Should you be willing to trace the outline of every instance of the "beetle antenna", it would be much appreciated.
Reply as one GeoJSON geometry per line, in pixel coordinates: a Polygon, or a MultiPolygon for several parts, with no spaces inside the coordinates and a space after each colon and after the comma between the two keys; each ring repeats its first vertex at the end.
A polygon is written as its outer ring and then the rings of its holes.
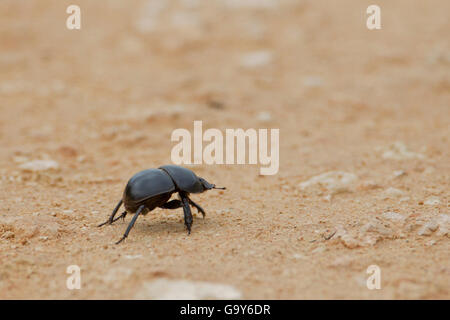
{"type": "Polygon", "coordinates": [[[226,189],[226,187],[218,187],[214,186],[213,189],[227,190],[226,189]]]}

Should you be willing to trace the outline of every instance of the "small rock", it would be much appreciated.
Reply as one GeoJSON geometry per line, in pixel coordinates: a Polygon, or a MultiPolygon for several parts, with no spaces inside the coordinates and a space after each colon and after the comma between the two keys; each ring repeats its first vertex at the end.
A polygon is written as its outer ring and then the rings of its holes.
{"type": "Polygon", "coordinates": [[[373,232],[374,233],[379,234],[383,236],[389,237],[392,236],[393,232],[391,230],[375,219],[362,226],[360,231],[363,233],[373,232]]]}
{"type": "Polygon", "coordinates": [[[398,198],[404,195],[405,194],[402,190],[391,187],[384,191],[385,199],[388,198],[398,198]]]}
{"type": "Polygon", "coordinates": [[[22,156],[17,156],[13,157],[13,162],[18,163],[16,164],[21,164],[26,162],[29,161],[28,157],[22,156]]]}
{"type": "Polygon", "coordinates": [[[360,245],[359,241],[350,235],[349,234],[345,234],[339,237],[344,246],[350,249],[356,248],[360,246],[360,245]]]}
{"type": "Polygon", "coordinates": [[[299,187],[303,190],[310,187],[318,185],[324,187],[328,190],[335,194],[350,191],[352,185],[358,178],[355,174],[341,171],[331,171],[313,177],[306,181],[299,184],[299,187]]]}
{"type": "Polygon", "coordinates": [[[409,151],[405,144],[401,142],[395,142],[395,143],[391,145],[387,148],[382,155],[383,158],[386,159],[402,160],[411,159],[423,159],[424,157],[422,154],[409,151]]]}
{"type": "Polygon", "coordinates": [[[178,300],[193,300],[216,299],[241,299],[242,295],[239,291],[230,285],[184,280],[174,280],[162,278],[156,280],[144,283],[142,289],[136,294],[135,298],[137,299],[178,300]]]}
{"type": "Polygon", "coordinates": [[[440,200],[439,198],[435,196],[430,196],[432,197],[428,197],[424,202],[425,205],[436,205],[440,204],[440,200]]]}
{"type": "Polygon", "coordinates": [[[445,236],[449,235],[450,223],[450,216],[447,214],[442,214],[438,217],[437,222],[439,226],[439,230],[437,234],[440,236],[445,236]]]}
{"type": "Polygon", "coordinates": [[[272,118],[270,113],[268,112],[260,112],[259,114],[258,112],[257,118],[259,121],[264,122],[269,122],[272,118]]]}
{"type": "Polygon", "coordinates": [[[362,182],[359,186],[359,189],[364,190],[372,190],[380,188],[380,187],[381,186],[374,181],[370,180],[362,182]]]}
{"type": "Polygon", "coordinates": [[[270,51],[264,50],[260,50],[262,51],[256,51],[248,53],[242,56],[240,62],[243,67],[250,68],[254,68],[264,66],[270,63],[272,59],[272,54],[270,51]]]}
{"type": "Polygon", "coordinates": [[[394,174],[394,178],[398,178],[406,175],[406,172],[403,170],[396,170],[398,171],[394,171],[393,176],[394,174]]]}
{"type": "Polygon", "coordinates": [[[303,255],[298,253],[294,253],[292,257],[295,259],[300,260],[305,260],[306,258],[307,257],[303,255]]]}
{"type": "Polygon", "coordinates": [[[419,230],[418,235],[423,236],[428,236],[432,234],[433,232],[437,230],[439,226],[437,222],[433,221],[431,221],[429,222],[422,226],[423,227],[419,230]]]}
{"type": "Polygon", "coordinates": [[[59,169],[59,166],[57,162],[52,160],[34,160],[32,161],[26,162],[22,164],[18,167],[22,169],[22,170],[36,172],[40,171],[44,171],[53,169],[55,170],[59,169]]]}
{"type": "Polygon", "coordinates": [[[124,256],[125,258],[130,260],[139,259],[143,257],[140,253],[139,255],[126,255],[124,256]]]}
{"type": "Polygon", "coordinates": [[[406,218],[402,215],[395,212],[389,211],[382,214],[383,217],[389,220],[398,221],[404,221],[405,219],[406,218]]]}

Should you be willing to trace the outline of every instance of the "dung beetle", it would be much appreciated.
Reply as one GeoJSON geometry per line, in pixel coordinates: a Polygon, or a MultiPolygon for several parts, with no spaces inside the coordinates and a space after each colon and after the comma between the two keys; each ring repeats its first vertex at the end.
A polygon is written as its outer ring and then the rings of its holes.
{"type": "Polygon", "coordinates": [[[128,213],[135,213],[127,228],[123,236],[116,244],[122,242],[128,235],[140,214],[145,215],[157,207],[167,209],[174,209],[182,207],[184,212],[184,222],[190,235],[193,219],[189,204],[196,208],[205,218],[205,212],[201,206],[197,204],[189,198],[189,193],[201,193],[207,190],[214,189],[226,189],[217,187],[198,176],[192,171],[186,168],[175,165],[165,165],[155,169],[149,169],[141,171],[132,176],[128,182],[123,193],[123,197],[117,204],[108,220],[97,227],[100,227],[107,224],[111,224],[121,218],[125,218],[128,213]],[[115,215],[123,203],[126,210],[115,218],[115,215]],[[180,199],[168,201],[171,197],[173,193],[178,193],[180,199]]]}

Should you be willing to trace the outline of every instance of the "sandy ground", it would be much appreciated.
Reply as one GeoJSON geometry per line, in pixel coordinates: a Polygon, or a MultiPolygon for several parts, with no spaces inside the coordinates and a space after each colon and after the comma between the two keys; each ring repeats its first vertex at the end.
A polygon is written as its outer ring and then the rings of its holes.
{"type": "Polygon", "coordinates": [[[382,8],[382,30],[370,31],[366,28],[366,8],[375,1],[238,1],[225,0],[203,1],[0,1],[0,299],[26,298],[87,299],[155,298],[151,288],[155,280],[187,281],[230,285],[246,299],[376,298],[450,299],[449,216],[450,57],[448,1],[376,1],[382,8]],[[280,128],[280,167],[277,175],[259,176],[259,165],[203,165],[192,168],[201,176],[228,189],[191,196],[207,210],[206,220],[195,214],[192,234],[188,237],[184,227],[182,210],[156,210],[139,219],[126,242],[116,245],[131,218],[100,229],[95,226],[106,219],[121,196],[127,181],[135,172],[171,162],[171,132],[178,127],[193,131],[193,120],[203,120],[203,128],[280,128]],[[65,28],[67,5],[77,2],[82,11],[82,30],[72,31],[65,28]],[[79,291],[66,289],[67,266],[80,266],[82,287],[79,291]],[[376,264],[381,270],[381,290],[368,290],[366,268],[376,264]],[[55,161],[59,168],[37,171],[27,169],[34,160],[55,161]]]}

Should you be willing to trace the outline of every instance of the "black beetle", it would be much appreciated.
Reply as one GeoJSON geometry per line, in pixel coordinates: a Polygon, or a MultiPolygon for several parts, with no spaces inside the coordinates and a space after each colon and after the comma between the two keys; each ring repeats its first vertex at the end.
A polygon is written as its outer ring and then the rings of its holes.
{"type": "Polygon", "coordinates": [[[189,193],[201,193],[207,190],[214,189],[226,189],[224,188],[219,188],[198,176],[192,171],[183,167],[175,165],[166,165],[155,169],[144,170],[135,174],[128,182],[125,188],[122,199],[117,204],[108,220],[97,227],[100,227],[106,224],[111,224],[121,218],[125,218],[128,213],[135,213],[127,228],[123,236],[116,244],[118,244],[127,237],[136,220],[140,214],[144,215],[151,211],[157,207],[168,209],[174,209],[183,207],[185,224],[190,235],[193,219],[189,204],[194,207],[205,216],[205,212],[202,207],[197,204],[189,198],[189,193]],[[116,218],[114,218],[123,203],[126,210],[116,218]],[[173,194],[178,192],[179,196],[179,200],[174,200],[168,201],[173,194]]]}

